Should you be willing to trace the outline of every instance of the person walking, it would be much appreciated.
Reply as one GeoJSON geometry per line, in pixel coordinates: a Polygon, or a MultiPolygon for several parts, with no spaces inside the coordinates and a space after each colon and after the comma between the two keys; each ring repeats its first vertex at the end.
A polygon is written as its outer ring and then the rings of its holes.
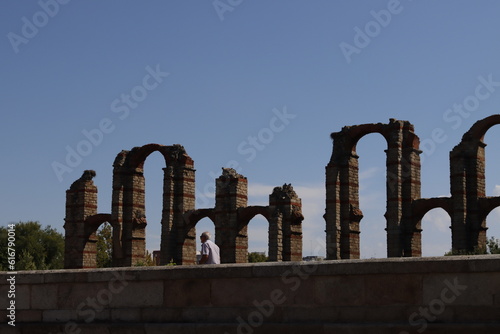
{"type": "Polygon", "coordinates": [[[220,249],[215,243],[210,240],[210,232],[203,232],[200,237],[202,243],[201,248],[201,258],[198,264],[220,264],[220,249]]]}

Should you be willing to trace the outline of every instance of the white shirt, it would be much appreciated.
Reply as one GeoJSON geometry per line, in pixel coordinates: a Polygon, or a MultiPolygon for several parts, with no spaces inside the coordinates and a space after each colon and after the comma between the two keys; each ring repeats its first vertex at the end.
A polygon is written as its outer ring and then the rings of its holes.
{"type": "Polygon", "coordinates": [[[208,259],[206,263],[207,264],[220,264],[220,252],[219,248],[215,243],[210,240],[208,240],[204,243],[202,243],[201,248],[201,255],[208,255],[208,259]]]}

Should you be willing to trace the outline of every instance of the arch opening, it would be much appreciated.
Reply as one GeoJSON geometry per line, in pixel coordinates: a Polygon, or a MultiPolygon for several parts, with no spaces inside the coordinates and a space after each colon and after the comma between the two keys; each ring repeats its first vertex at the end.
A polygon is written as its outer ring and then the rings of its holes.
{"type": "Polygon", "coordinates": [[[270,225],[267,219],[261,214],[255,214],[246,225],[247,232],[248,248],[248,253],[257,253],[260,255],[269,256],[269,241],[270,225]]]}
{"type": "Polygon", "coordinates": [[[216,235],[215,226],[214,222],[208,217],[205,217],[196,222],[194,229],[195,227],[196,243],[196,263],[198,263],[200,258],[201,258],[201,243],[200,236],[202,232],[208,231],[211,235],[211,236],[210,240],[215,243],[217,243],[216,235]]]}
{"type": "Polygon", "coordinates": [[[447,211],[440,207],[436,207],[426,212],[422,219],[421,225],[422,227],[422,256],[442,256],[451,250],[451,232],[450,228],[451,224],[451,217],[447,211]]]}
{"type": "Polygon", "coordinates": [[[488,228],[486,232],[486,237],[487,241],[492,239],[490,238],[496,239],[500,239],[500,207],[497,207],[491,211],[486,217],[487,225],[488,228]]]}
{"type": "Polygon", "coordinates": [[[359,227],[360,233],[360,258],[383,258],[387,256],[386,220],[384,216],[386,212],[386,204],[387,192],[383,190],[386,189],[387,170],[386,165],[386,155],[384,151],[387,149],[387,142],[384,137],[377,133],[369,133],[360,139],[356,145],[356,151],[358,156],[359,170],[359,207],[363,214],[359,227]]]}
{"type": "Polygon", "coordinates": [[[149,154],[142,163],[144,180],[144,213],[147,224],[145,228],[145,244],[146,252],[152,256],[160,251],[161,247],[162,218],[163,206],[163,185],[164,173],[163,169],[166,168],[165,160],[159,152],[154,151],[149,154]]]}
{"type": "Polygon", "coordinates": [[[500,196],[500,173],[498,172],[500,169],[500,139],[499,141],[500,132],[494,131],[490,131],[486,133],[484,142],[487,146],[486,145],[484,154],[485,170],[485,188],[486,196],[500,196]]]}

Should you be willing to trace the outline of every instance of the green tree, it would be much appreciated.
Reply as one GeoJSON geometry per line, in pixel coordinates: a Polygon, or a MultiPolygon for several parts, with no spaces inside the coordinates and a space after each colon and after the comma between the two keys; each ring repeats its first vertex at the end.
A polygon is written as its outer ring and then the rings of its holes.
{"type": "Polygon", "coordinates": [[[97,244],[96,242],[97,250],[97,256],[96,260],[97,264],[97,268],[101,268],[112,267],[112,228],[110,224],[106,222],[98,229],[97,234],[97,244]]]}
{"type": "Polygon", "coordinates": [[[471,255],[492,254],[500,254],[500,241],[499,239],[495,239],[495,237],[492,237],[486,240],[486,248],[483,248],[477,247],[472,251],[459,251],[451,250],[443,255],[446,255],[444,256],[463,255],[471,255]]]}
{"type": "Polygon", "coordinates": [[[500,240],[493,237],[491,237],[491,238],[487,240],[487,247],[490,255],[491,254],[500,254],[500,240]]]}
{"type": "Polygon", "coordinates": [[[16,264],[16,269],[19,270],[35,270],[37,269],[36,265],[34,261],[34,257],[26,250],[22,250],[20,257],[19,255],[19,260],[16,264]]]}
{"type": "MultiPolygon", "coordinates": [[[[63,235],[49,225],[43,228],[39,222],[28,221],[30,222],[20,222],[15,224],[15,247],[16,253],[15,257],[16,261],[16,270],[29,270],[36,269],[40,270],[53,269],[60,269],[64,267],[64,239],[63,235]]],[[[0,227],[0,266],[2,270],[7,270],[8,252],[7,254],[8,244],[8,231],[7,227],[0,227]]]]}
{"type": "Polygon", "coordinates": [[[151,253],[147,250],[146,249],[145,260],[141,260],[136,263],[135,266],[154,266],[156,265],[155,261],[154,261],[151,253]]]}
{"type": "Polygon", "coordinates": [[[265,254],[257,252],[250,252],[252,253],[248,253],[248,262],[250,263],[265,262],[269,259],[268,258],[265,254]]]}

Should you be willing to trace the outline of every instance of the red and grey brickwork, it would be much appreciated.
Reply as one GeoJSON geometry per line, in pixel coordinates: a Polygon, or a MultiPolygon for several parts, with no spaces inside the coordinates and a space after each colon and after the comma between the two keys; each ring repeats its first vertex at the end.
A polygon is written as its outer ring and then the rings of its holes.
{"type": "Polygon", "coordinates": [[[327,259],[355,259],[360,257],[359,244],[360,222],[363,217],[359,204],[359,184],[358,157],[356,153],[356,144],[364,136],[371,133],[380,133],[387,141],[386,159],[387,170],[386,189],[387,197],[386,205],[387,257],[410,257],[421,256],[421,219],[429,211],[438,207],[442,208],[451,216],[452,246],[454,251],[470,252],[478,248],[482,249],[486,248],[486,217],[492,210],[500,205],[500,197],[485,197],[485,144],[483,140],[485,134],[493,125],[500,124],[500,115],[494,115],[475,123],[463,137],[462,141],[450,152],[450,169],[451,197],[427,198],[420,198],[421,187],[419,138],[414,132],[414,126],[408,122],[391,119],[388,124],[368,124],[344,127],[340,132],[332,133],[333,145],[333,152],[329,163],[326,167],[326,211],[324,217],[326,221],[327,259]]]}
{"type": "Polygon", "coordinates": [[[74,182],[67,192],[65,227],[66,237],[65,268],[92,268],[96,266],[96,231],[103,222],[109,222],[113,229],[113,265],[119,267],[132,266],[145,259],[146,251],[146,228],[144,162],[149,155],[158,150],[165,159],[164,177],[161,246],[159,259],[162,265],[172,262],[179,264],[194,264],[196,260],[196,223],[206,216],[214,221],[215,231],[215,242],[221,247],[221,262],[226,263],[247,263],[248,253],[248,239],[247,224],[256,214],[261,214],[270,222],[270,244],[271,260],[276,261],[302,260],[301,202],[290,185],[276,188],[270,198],[270,207],[248,207],[248,186],[246,177],[229,168],[223,168],[223,173],[216,181],[216,206],[211,209],[195,209],[195,174],[194,163],[181,145],[165,146],[154,143],[118,153],[113,165],[113,186],[111,214],[97,214],[97,189],[92,180],[95,175],[95,171],[85,171],[80,179],[74,182]],[[280,191],[285,194],[278,199],[274,193],[280,191]]]}

